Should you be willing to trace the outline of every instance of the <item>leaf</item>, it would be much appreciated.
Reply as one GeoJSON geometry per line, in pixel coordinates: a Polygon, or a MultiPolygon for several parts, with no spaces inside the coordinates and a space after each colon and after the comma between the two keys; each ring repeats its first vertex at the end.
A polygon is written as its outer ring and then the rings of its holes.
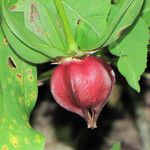
{"type": "MultiPolygon", "coordinates": [[[[82,0],[78,1],[70,0],[63,0],[63,3],[73,32],[76,39],[77,43],[81,49],[86,49],[84,50],[93,49],[94,45],[100,37],[103,31],[105,30],[106,26],[106,20],[110,10],[110,6],[111,6],[110,0],[96,0],[92,1],[88,0],[82,0]],[[87,11],[86,7],[90,7],[91,8],[87,11]],[[83,5],[84,7],[86,9],[83,9],[83,5]]],[[[45,1],[41,0],[27,0],[24,6],[25,8],[24,15],[25,13],[25,24],[28,29],[34,33],[39,37],[43,39],[46,43],[50,43],[56,47],[56,45],[59,45],[61,50],[62,47],[60,41],[62,42],[66,50],[66,41],[64,41],[65,37],[62,28],[62,26],[55,7],[52,0],[45,1]],[[33,20],[31,23],[31,16],[33,20]],[[47,33],[48,34],[43,34],[43,33],[47,33]],[[33,10],[35,11],[33,14],[33,10]]]]}
{"type": "Polygon", "coordinates": [[[98,47],[103,47],[109,45],[115,41],[121,36],[122,32],[123,31],[128,27],[133,24],[134,21],[138,15],[141,8],[143,4],[143,0],[123,0],[119,1],[118,5],[112,7],[107,23],[108,24],[107,27],[102,36],[96,45],[98,45],[93,49],[96,49],[98,47]]]}
{"type": "MultiPolygon", "coordinates": [[[[0,80],[0,106],[4,105],[3,104],[3,100],[2,102],[3,96],[2,91],[2,87],[1,78],[0,80]]],[[[0,109],[0,118],[2,118],[2,115],[3,109],[0,109]]],[[[1,121],[0,119],[0,126],[2,122],[1,121]]]]}
{"type": "Polygon", "coordinates": [[[121,40],[116,42],[109,47],[111,53],[117,56],[120,54],[120,57],[117,64],[119,70],[121,74],[125,77],[128,82],[130,86],[139,92],[140,91],[140,87],[138,82],[140,79],[140,77],[143,73],[146,67],[147,59],[147,54],[148,48],[147,48],[149,37],[149,32],[145,23],[142,19],[140,19],[132,26],[132,30],[121,40]],[[141,32],[138,31],[142,31],[142,35],[141,32]]]}
{"type": "Polygon", "coordinates": [[[78,45],[82,49],[89,50],[93,49],[93,48],[101,36],[105,29],[107,24],[106,25],[106,20],[110,10],[111,4],[110,0],[79,0],[81,1],[73,0],[63,0],[63,2],[71,27],[72,30],[78,45]]]}
{"type": "Polygon", "coordinates": [[[114,145],[111,149],[112,150],[121,150],[121,146],[120,143],[118,143],[114,145]]]}
{"type": "Polygon", "coordinates": [[[52,7],[55,7],[53,1],[50,0],[48,1],[43,2],[43,0],[27,0],[25,4],[25,9],[24,13],[25,21],[25,25],[31,32],[35,33],[38,37],[42,39],[47,43],[53,45],[54,47],[59,49],[63,51],[67,50],[67,44],[65,40],[65,35],[63,39],[59,36],[59,32],[61,32],[63,35],[64,33],[59,30],[62,30],[63,31],[60,27],[58,31],[58,28],[55,26],[59,26],[59,22],[55,22],[58,21],[57,12],[53,12],[54,8],[52,7]],[[50,7],[49,11],[48,9],[46,9],[47,2],[50,7]],[[54,19],[55,17],[55,21],[54,19]]]}
{"type": "Polygon", "coordinates": [[[0,27],[0,84],[0,149],[5,150],[15,150],[13,149],[25,150],[29,149],[36,150],[43,150],[44,146],[44,137],[40,134],[34,131],[31,127],[28,122],[29,120],[29,116],[35,104],[37,97],[37,81],[36,74],[37,76],[36,67],[31,65],[24,62],[15,55],[7,42],[7,40],[4,36],[0,27]]]}
{"type": "Polygon", "coordinates": [[[24,12],[25,1],[23,0],[18,0],[15,4],[14,3],[12,7],[14,8],[12,9],[16,11],[14,12],[24,12]]]}
{"type": "MultiPolygon", "coordinates": [[[[8,41],[11,46],[12,49],[22,58],[29,62],[39,64],[37,63],[41,63],[49,61],[50,57],[46,56],[41,53],[37,51],[32,49],[23,43],[12,33],[4,20],[3,16],[4,15],[0,14],[1,21],[1,25],[0,26],[1,26],[4,33],[7,38],[8,41]]],[[[18,2],[19,4],[19,1],[18,2]]]]}
{"type": "Polygon", "coordinates": [[[54,47],[53,45],[47,44],[42,40],[36,36],[36,35],[31,32],[25,27],[22,13],[14,13],[10,11],[11,6],[13,6],[13,2],[16,2],[14,1],[7,1],[3,0],[2,3],[3,13],[7,23],[10,29],[13,33],[16,36],[25,44],[35,50],[45,55],[51,57],[49,58],[54,58],[58,56],[63,56],[67,55],[63,51],[59,49],[54,47]]]}
{"type": "MultiPolygon", "coordinates": [[[[120,22],[114,32],[106,43],[106,45],[108,45],[120,37],[121,33],[128,27],[132,24],[138,15],[142,7],[144,0],[134,0],[133,2],[126,13],[125,14],[120,22]]],[[[121,5],[117,4],[115,9],[116,9],[115,11],[119,9],[121,5]]],[[[128,3],[133,0],[128,0],[127,3],[128,3]]]]}
{"type": "Polygon", "coordinates": [[[9,43],[15,52],[22,58],[29,62],[37,64],[42,63],[49,61],[50,58],[48,56],[44,55],[41,53],[30,48],[24,44],[12,33],[4,20],[2,20],[1,23],[2,29],[5,35],[6,36],[9,43]]]}
{"type": "Polygon", "coordinates": [[[146,22],[149,28],[150,26],[150,0],[145,0],[144,7],[143,6],[142,16],[146,22]]]}

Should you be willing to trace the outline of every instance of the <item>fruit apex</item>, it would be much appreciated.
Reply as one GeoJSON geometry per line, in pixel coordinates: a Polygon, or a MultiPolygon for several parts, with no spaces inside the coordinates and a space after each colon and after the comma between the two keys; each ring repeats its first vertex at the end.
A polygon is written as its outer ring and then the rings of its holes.
{"type": "Polygon", "coordinates": [[[86,120],[88,128],[89,128],[93,129],[97,127],[96,122],[99,115],[103,107],[106,103],[111,92],[113,84],[114,84],[115,80],[115,75],[109,64],[104,61],[103,59],[92,56],[87,56],[81,59],[76,58],[66,59],[54,69],[51,79],[51,83],[50,83],[52,95],[59,105],[60,105],[64,108],[81,116],[86,120]]]}

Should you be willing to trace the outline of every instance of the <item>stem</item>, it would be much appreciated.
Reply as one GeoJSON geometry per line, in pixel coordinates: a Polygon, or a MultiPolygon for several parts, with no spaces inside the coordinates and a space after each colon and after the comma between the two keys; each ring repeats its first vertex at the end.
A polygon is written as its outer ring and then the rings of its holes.
{"type": "Polygon", "coordinates": [[[44,83],[45,82],[48,80],[49,80],[49,79],[52,74],[52,70],[53,72],[52,68],[51,70],[49,70],[43,73],[38,76],[38,86],[42,86],[44,83]]]}
{"type": "Polygon", "coordinates": [[[50,78],[51,74],[52,76],[53,69],[52,69],[50,70],[49,70],[43,73],[38,76],[38,80],[44,80],[48,78],[50,78]]]}
{"type": "Polygon", "coordinates": [[[67,17],[62,3],[62,0],[54,0],[57,11],[62,23],[64,32],[66,37],[68,48],[68,53],[71,53],[79,49],[78,48],[78,47],[75,40],[71,30],[71,28],[67,17]]]}

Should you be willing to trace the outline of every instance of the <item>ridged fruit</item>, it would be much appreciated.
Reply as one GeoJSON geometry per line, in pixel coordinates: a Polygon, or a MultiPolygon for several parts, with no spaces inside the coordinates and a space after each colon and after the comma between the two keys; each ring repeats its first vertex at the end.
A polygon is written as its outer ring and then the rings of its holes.
{"type": "Polygon", "coordinates": [[[72,58],[68,60],[69,59],[64,59],[64,60],[61,64],[56,67],[52,75],[50,84],[51,86],[51,91],[54,98],[57,102],[59,104],[64,108],[81,116],[87,121],[88,128],[92,128],[92,129],[97,127],[96,124],[97,119],[103,107],[106,103],[112,89],[112,87],[115,81],[115,75],[109,64],[104,61],[103,59],[92,56],[87,56],[87,57],[80,59],[72,58]]]}

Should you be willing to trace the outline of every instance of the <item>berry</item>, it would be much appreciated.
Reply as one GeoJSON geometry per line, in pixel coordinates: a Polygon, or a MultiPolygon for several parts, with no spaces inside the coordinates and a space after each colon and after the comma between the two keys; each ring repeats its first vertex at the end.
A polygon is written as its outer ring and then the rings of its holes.
{"type": "Polygon", "coordinates": [[[92,56],[88,56],[82,59],[72,59],[66,60],[56,67],[52,75],[50,84],[51,86],[51,91],[53,96],[57,102],[59,104],[64,108],[81,116],[87,121],[88,128],[92,128],[92,129],[97,127],[96,124],[97,119],[103,107],[106,103],[109,95],[110,95],[112,88],[113,85],[115,81],[115,77],[114,73],[109,64],[104,61],[103,59],[92,56]]]}

